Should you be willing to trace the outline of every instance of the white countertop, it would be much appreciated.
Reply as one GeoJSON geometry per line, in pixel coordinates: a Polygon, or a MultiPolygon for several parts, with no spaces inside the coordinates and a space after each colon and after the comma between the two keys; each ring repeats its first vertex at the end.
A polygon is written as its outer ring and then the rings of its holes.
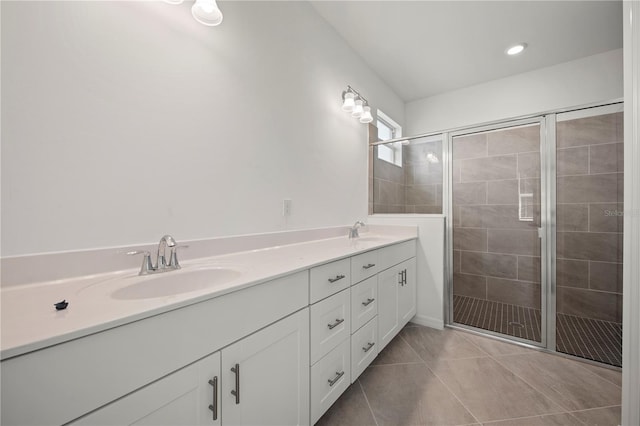
{"type": "Polygon", "coordinates": [[[330,238],[196,259],[182,262],[182,270],[166,272],[159,275],[175,276],[177,282],[182,274],[204,267],[227,267],[241,272],[238,277],[219,285],[164,297],[128,300],[117,300],[110,296],[114,291],[129,284],[138,274],[138,268],[73,278],[7,287],[1,290],[1,312],[0,359],[5,359],[81,337],[216,297],[315,266],[362,252],[417,238],[416,228],[400,227],[395,232],[386,226],[384,232],[364,233],[360,239],[351,240],[346,237],[330,238]],[[65,299],[70,303],[66,310],[56,311],[53,304],[65,299]]]}

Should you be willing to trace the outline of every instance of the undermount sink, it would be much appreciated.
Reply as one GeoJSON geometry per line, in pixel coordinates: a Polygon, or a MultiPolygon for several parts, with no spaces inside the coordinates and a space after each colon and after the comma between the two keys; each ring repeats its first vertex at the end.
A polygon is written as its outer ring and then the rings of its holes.
{"type": "Polygon", "coordinates": [[[210,267],[208,268],[192,269],[166,272],[158,274],[142,276],[131,278],[134,282],[118,289],[111,293],[111,297],[115,299],[126,300],[145,299],[170,296],[185,293],[206,289],[230,282],[240,277],[243,274],[238,270],[225,267],[210,267]]]}
{"type": "Polygon", "coordinates": [[[94,282],[78,291],[78,295],[94,297],[105,297],[117,300],[140,300],[180,295],[186,293],[200,291],[222,286],[240,278],[246,270],[245,266],[235,265],[204,265],[190,265],[179,269],[160,273],[145,275],[132,274],[116,276],[94,282]]]}

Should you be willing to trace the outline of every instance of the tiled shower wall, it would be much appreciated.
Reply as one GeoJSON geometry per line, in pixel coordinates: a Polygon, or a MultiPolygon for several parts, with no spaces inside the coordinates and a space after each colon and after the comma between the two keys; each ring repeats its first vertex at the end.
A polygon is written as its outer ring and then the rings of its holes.
{"type": "Polygon", "coordinates": [[[537,231],[540,224],[540,127],[536,125],[457,137],[453,141],[453,225],[454,271],[453,293],[459,295],[540,309],[540,243],[537,231]],[[531,198],[522,199],[529,205],[522,219],[519,210],[520,194],[532,194],[531,198]]]}
{"type": "Polygon", "coordinates": [[[377,146],[370,147],[369,154],[369,214],[400,213],[442,214],[442,142],[422,142],[418,139],[411,142],[411,144],[402,146],[402,167],[379,159],[377,153],[377,146]],[[429,152],[438,158],[438,162],[434,163],[426,158],[429,152]]]}
{"type": "Polygon", "coordinates": [[[557,311],[561,313],[621,323],[622,309],[623,179],[623,112],[558,122],[557,129],[557,311]]]}

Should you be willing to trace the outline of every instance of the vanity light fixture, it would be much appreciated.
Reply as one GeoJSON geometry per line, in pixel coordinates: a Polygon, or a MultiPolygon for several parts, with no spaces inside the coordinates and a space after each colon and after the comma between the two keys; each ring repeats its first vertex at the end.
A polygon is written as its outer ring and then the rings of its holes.
{"type": "Polygon", "coordinates": [[[524,43],[519,43],[512,46],[507,49],[506,49],[505,53],[510,56],[518,55],[519,54],[523,52],[527,47],[527,43],[522,42],[524,43]]]}
{"type": "Polygon", "coordinates": [[[350,86],[348,85],[347,90],[343,91],[342,96],[343,101],[342,110],[351,114],[351,117],[358,118],[360,122],[365,124],[373,121],[373,118],[371,114],[371,109],[368,105],[368,101],[358,92],[350,86]]]}
{"type": "MultiPolygon", "coordinates": [[[[222,22],[223,18],[222,13],[217,5],[216,0],[196,0],[191,9],[193,18],[203,25],[212,26],[217,26],[222,22]]],[[[181,4],[184,0],[163,0],[167,3],[175,5],[181,4]]]]}

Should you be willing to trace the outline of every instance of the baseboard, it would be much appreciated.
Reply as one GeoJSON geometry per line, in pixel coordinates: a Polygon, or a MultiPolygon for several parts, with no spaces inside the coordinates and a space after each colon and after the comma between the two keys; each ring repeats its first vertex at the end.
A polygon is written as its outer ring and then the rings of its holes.
{"type": "Polygon", "coordinates": [[[413,323],[420,325],[437,329],[442,330],[444,329],[444,321],[441,319],[426,316],[422,315],[415,315],[410,321],[413,323]]]}

